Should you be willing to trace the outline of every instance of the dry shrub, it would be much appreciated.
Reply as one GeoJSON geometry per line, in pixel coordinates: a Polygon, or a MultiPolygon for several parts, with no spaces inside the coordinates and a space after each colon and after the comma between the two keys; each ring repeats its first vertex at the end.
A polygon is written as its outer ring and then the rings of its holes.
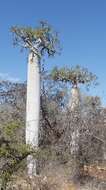
{"type": "MultiPolygon", "coordinates": [[[[70,183],[69,176],[69,172],[67,172],[67,169],[63,166],[65,165],[60,165],[57,163],[49,163],[48,166],[46,166],[43,170],[41,174],[43,177],[44,180],[45,178],[45,182],[50,186],[49,190],[75,190],[75,186],[72,182],[72,180],[70,183]]],[[[46,190],[45,188],[44,190],[46,190]]]]}
{"type": "Polygon", "coordinates": [[[20,178],[22,179],[17,178],[17,180],[13,182],[12,182],[9,184],[7,189],[10,190],[76,190],[74,184],[70,183],[69,183],[66,181],[59,178],[59,179],[55,177],[54,178],[50,178],[44,177],[45,178],[40,177],[36,177],[32,179],[24,179],[20,178]]]}
{"type": "Polygon", "coordinates": [[[76,190],[75,185],[71,182],[68,179],[66,173],[62,167],[54,167],[52,166],[48,168],[45,168],[41,175],[34,177],[31,179],[30,180],[27,176],[21,177],[14,177],[13,181],[8,185],[8,190],[76,190]]]}

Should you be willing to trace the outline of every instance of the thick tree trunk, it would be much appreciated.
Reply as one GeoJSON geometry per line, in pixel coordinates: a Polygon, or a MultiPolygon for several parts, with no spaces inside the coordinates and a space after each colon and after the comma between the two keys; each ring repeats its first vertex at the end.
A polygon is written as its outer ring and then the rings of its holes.
{"type": "MultiPolygon", "coordinates": [[[[34,53],[30,53],[29,55],[28,64],[28,70],[27,87],[27,95],[26,112],[26,143],[27,145],[31,145],[32,147],[37,148],[38,146],[38,139],[39,123],[40,105],[40,75],[39,64],[39,60],[38,56],[33,54],[34,53]]],[[[29,155],[27,159],[28,174],[30,177],[34,175],[36,175],[36,161],[33,157],[32,155],[29,155]]]]}

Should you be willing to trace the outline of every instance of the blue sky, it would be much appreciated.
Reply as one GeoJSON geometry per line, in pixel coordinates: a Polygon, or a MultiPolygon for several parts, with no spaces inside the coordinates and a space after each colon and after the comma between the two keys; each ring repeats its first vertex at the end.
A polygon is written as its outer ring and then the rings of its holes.
{"type": "Polygon", "coordinates": [[[100,96],[104,105],[106,105],[106,83],[105,85],[106,77],[106,0],[7,0],[1,0],[0,3],[0,76],[7,78],[18,80],[26,80],[27,66],[27,52],[21,53],[18,48],[13,48],[12,41],[12,36],[10,32],[10,28],[12,25],[27,26],[36,26],[39,20],[46,20],[59,32],[61,44],[63,48],[60,56],[57,56],[53,59],[47,59],[44,64],[49,66],[46,67],[49,69],[54,66],[65,66],[63,65],[72,66],[79,64],[87,68],[98,76],[99,86],[94,89],[90,91],[91,94],[100,96]]]}

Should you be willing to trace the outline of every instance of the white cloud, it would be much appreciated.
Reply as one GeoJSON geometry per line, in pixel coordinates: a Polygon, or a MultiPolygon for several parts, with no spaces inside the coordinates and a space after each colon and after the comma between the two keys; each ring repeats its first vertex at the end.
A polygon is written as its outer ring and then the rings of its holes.
{"type": "Polygon", "coordinates": [[[8,80],[12,82],[19,82],[21,80],[18,78],[10,76],[8,73],[0,73],[0,80],[8,80]]]}

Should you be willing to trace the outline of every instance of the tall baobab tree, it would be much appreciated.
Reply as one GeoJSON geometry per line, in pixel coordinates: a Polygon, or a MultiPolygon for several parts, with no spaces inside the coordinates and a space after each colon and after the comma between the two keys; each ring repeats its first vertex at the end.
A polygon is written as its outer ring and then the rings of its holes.
{"type": "MultiPolygon", "coordinates": [[[[48,25],[48,23],[41,21],[39,26],[35,28],[27,27],[22,27],[12,26],[11,30],[13,34],[13,41],[14,45],[18,45],[22,48],[28,49],[29,51],[28,66],[27,89],[27,93],[26,114],[26,143],[27,145],[31,145],[34,149],[38,147],[38,140],[39,124],[40,104],[40,83],[41,63],[41,59],[45,54],[49,56],[53,56],[56,54],[58,46],[58,37],[57,33],[53,30],[51,26],[48,25]]],[[[28,174],[29,176],[36,175],[36,161],[33,157],[32,155],[29,155],[27,159],[28,161],[27,168],[28,166],[28,174]]]]}

